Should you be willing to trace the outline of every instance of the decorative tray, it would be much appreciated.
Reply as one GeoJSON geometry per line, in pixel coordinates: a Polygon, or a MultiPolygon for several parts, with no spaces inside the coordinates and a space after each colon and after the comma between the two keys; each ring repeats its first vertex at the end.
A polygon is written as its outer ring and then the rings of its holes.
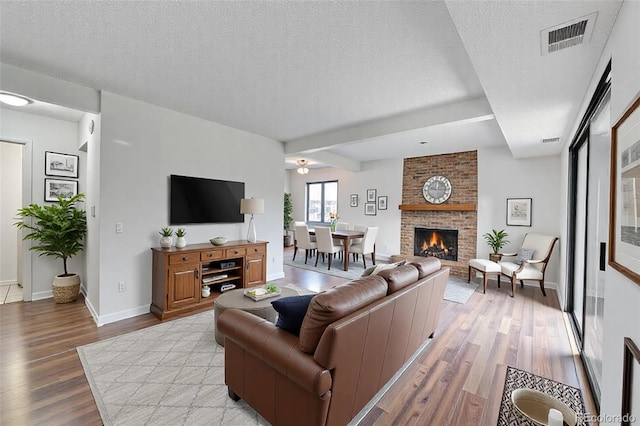
{"type": "Polygon", "coordinates": [[[279,288],[277,292],[267,292],[262,286],[257,288],[247,289],[244,290],[244,295],[250,298],[255,301],[258,301],[273,297],[279,296],[281,293],[279,288]]]}

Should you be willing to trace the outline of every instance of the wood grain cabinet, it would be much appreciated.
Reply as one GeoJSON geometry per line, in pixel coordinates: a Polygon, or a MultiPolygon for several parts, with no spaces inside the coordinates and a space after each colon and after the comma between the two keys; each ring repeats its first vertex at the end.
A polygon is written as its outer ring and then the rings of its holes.
{"type": "Polygon", "coordinates": [[[152,248],[152,297],[151,312],[162,320],[193,311],[201,310],[212,307],[215,299],[221,293],[215,290],[232,283],[236,288],[244,288],[266,284],[266,242],[259,241],[254,243],[243,241],[231,241],[222,246],[214,246],[210,244],[202,244],[188,245],[181,249],[173,247],[168,249],[152,248]],[[210,297],[201,297],[202,286],[208,286],[212,289],[210,297]]]}

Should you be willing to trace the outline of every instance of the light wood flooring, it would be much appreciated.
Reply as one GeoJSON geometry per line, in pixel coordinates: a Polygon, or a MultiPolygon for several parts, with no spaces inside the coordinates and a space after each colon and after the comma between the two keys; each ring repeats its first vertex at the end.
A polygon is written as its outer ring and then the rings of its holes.
{"type": "MultiPolygon", "coordinates": [[[[548,290],[546,299],[536,287],[517,288],[516,298],[510,298],[507,286],[497,289],[494,282],[483,296],[480,287],[465,305],[443,300],[443,308],[435,338],[398,381],[363,420],[361,425],[495,425],[507,364],[582,389],[589,413],[595,413],[579,357],[570,342],[555,292],[548,290]]],[[[101,425],[101,420],[75,348],[160,323],[153,315],[147,314],[97,328],[81,298],[73,303],[57,305],[50,300],[0,305],[0,425],[101,425]]],[[[344,283],[344,279],[284,265],[286,278],[278,281],[281,286],[290,282],[317,292],[344,283]]]]}

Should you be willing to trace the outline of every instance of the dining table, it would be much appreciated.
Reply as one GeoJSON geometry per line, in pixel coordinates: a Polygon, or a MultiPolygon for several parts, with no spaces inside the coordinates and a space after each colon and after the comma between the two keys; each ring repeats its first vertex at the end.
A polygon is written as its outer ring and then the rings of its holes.
{"type": "MultiPolygon", "coordinates": [[[[364,237],[364,232],[360,231],[348,230],[336,230],[331,232],[334,239],[342,240],[344,247],[344,260],[343,267],[344,271],[348,271],[349,265],[349,248],[352,240],[355,239],[364,237]]],[[[315,235],[315,230],[310,228],[309,233],[311,235],[315,235]]],[[[374,246],[373,256],[375,259],[375,244],[374,246]]]]}

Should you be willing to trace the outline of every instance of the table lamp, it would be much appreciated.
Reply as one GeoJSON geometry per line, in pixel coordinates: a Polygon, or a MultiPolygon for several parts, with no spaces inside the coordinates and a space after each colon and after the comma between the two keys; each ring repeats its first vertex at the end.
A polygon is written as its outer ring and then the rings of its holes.
{"type": "Polygon", "coordinates": [[[248,242],[256,242],[256,233],[254,221],[254,214],[260,214],[264,213],[264,199],[247,198],[249,199],[241,199],[240,208],[240,214],[250,214],[251,216],[249,224],[247,239],[248,242]]]}

